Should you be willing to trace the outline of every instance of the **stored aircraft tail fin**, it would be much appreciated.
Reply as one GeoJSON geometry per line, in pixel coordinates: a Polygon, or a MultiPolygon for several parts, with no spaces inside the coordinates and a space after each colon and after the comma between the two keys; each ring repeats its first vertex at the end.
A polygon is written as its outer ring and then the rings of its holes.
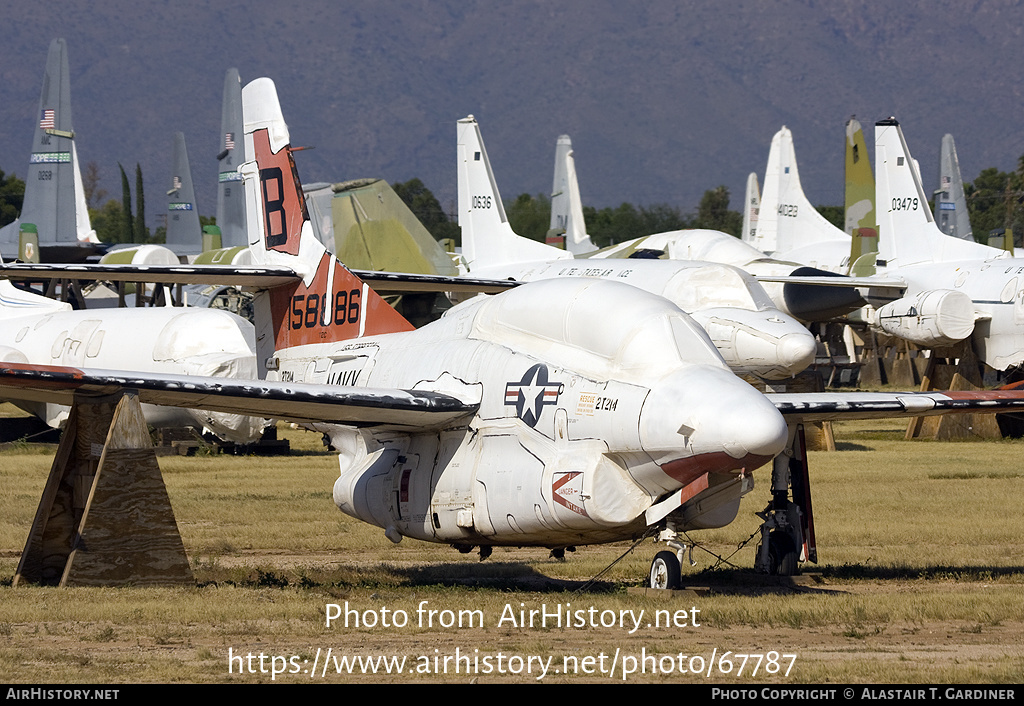
{"type": "Polygon", "coordinates": [[[875,214],[875,185],[862,125],[852,116],[845,125],[845,232],[854,236],[855,228],[868,228],[875,229],[877,225],[875,214]]]}
{"type": "Polygon", "coordinates": [[[580,194],[575,166],[574,152],[570,150],[565,156],[565,160],[567,176],[567,185],[569,196],[569,216],[566,231],[566,249],[575,256],[591,252],[597,249],[593,244],[587,232],[583,213],[582,200],[580,194]]]}
{"type": "Polygon", "coordinates": [[[568,135],[562,135],[557,139],[554,178],[551,199],[552,214],[549,234],[559,232],[564,233],[565,249],[575,256],[592,252],[596,249],[587,233],[583,216],[582,203],[575,166],[574,152],[568,135]]]}
{"type": "Polygon", "coordinates": [[[233,68],[228,70],[225,78],[222,107],[222,122],[220,136],[220,151],[217,156],[218,162],[218,188],[217,223],[220,228],[223,248],[247,246],[245,200],[238,167],[245,162],[243,128],[241,85],[238,70],[233,68]]]}
{"type": "Polygon", "coordinates": [[[539,242],[518,236],[510,226],[483,143],[477,120],[471,115],[457,122],[457,143],[459,221],[462,231],[463,256],[470,271],[484,267],[520,262],[569,258],[571,253],[539,242]]]}
{"type": "Polygon", "coordinates": [[[758,233],[759,214],[761,201],[758,181],[756,172],[751,172],[748,176],[745,194],[741,240],[757,248],[756,240],[758,233]]]}
{"type": "Polygon", "coordinates": [[[953,136],[948,133],[942,138],[940,156],[940,183],[934,199],[934,218],[939,229],[947,235],[969,241],[974,241],[965,198],[964,188],[953,136]]]}
{"type": "Polygon", "coordinates": [[[87,211],[82,212],[85,203],[74,140],[71,111],[69,68],[66,40],[56,38],[50,44],[39,102],[39,110],[35,117],[35,126],[22,210],[17,221],[4,229],[2,234],[3,252],[12,257],[18,253],[19,231],[22,225],[32,224],[35,230],[34,241],[43,246],[84,242],[98,242],[89,224],[87,211]]]}
{"type": "Polygon", "coordinates": [[[558,232],[567,233],[570,210],[566,157],[572,150],[571,140],[569,135],[561,135],[557,138],[552,191],[550,199],[551,211],[549,234],[558,232]]]}
{"type": "Polygon", "coordinates": [[[289,267],[302,278],[300,282],[279,286],[259,294],[254,301],[258,360],[262,374],[276,366],[274,351],[309,344],[357,338],[362,336],[412,330],[412,326],[379,296],[328,252],[313,233],[290,147],[289,131],[284,121],[274,83],[270,78],[259,78],[245,86],[242,92],[246,153],[253,159],[241,166],[245,189],[249,247],[254,265],[289,267]]]}
{"type": "Polygon", "coordinates": [[[758,234],[756,246],[764,252],[782,254],[832,241],[845,241],[847,236],[817,212],[804,194],[800,180],[791,131],[784,126],[773,136],[761,197],[761,204],[758,222],[758,234]]]}
{"type": "Polygon", "coordinates": [[[875,261],[878,250],[878,230],[875,207],[875,184],[862,126],[852,115],[845,125],[845,232],[851,235],[851,274],[858,273],[864,277],[875,273],[875,261]]]}
{"type": "Polygon", "coordinates": [[[170,188],[167,192],[167,211],[166,244],[176,255],[198,254],[202,248],[202,231],[194,192],[193,183],[184,135],[181,131],[174,134],[172,161],[172,174],[170,188]]]}
{"type": "Polygon", "coordinates": [[[888,267],[947,261],[989,259],[1006,255],[1003,251],[945,235],[936,226],[917,170],[907,147],[902,130],[894,117],[876,122],[875,135],[876,202],[879,224],[879,258],[885,261],[888,267]]]}

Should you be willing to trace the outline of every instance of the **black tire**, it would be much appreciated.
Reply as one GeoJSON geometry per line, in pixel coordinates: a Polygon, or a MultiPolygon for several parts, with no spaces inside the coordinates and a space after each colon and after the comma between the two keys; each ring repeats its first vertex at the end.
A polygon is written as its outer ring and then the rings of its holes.
{"type": "Polygon", "coordinates": [[[769,541],[770,573],[774,575],[785,576],[792,576],[799,574],[799,555],[792,539],[788,533],[781,531],[770,532],[769,541]]]}
{"type": "Polygon", "coordinates": [[[659,589],[678,589],[681,585],[681,565],[675,553],[670,551],[661,551],[655,557],[652,563],[649,575],[649,587],[659,589]]]}

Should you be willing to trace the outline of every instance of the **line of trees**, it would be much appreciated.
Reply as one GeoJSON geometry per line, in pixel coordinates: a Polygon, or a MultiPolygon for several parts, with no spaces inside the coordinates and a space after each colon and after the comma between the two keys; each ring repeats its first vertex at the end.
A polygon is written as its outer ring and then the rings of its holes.
{"type": "MultiPolygon", "coordinates": [[[[706,191],[694,213],[685,213],[678,207],[667,204],[640,206],[625,202],[616,207],[595,208],[586,205],[583,210],[587,231],[596,245],[602,247],[654,233],[693,228],[718,230],[738,237],[742,224],[742,214],[729,208],[730,192],[724,185],[706,191]]],[[[107,200],[99,206],[108,193],[99,187],[100,172],[95,162],[89,162],[83,173],[83,184],[92,225],[101,241],[112,243],[147,243],[164,242],[165,227],[160,227],[152,234],[145,225],[145,200],[141,167],[136,164],[134,212],[128,177],[119,163],[123,198],[107,200]]],[[[1024,247],[1024,158],[1022,154],[1015,171],[1002,172],[995,168],[984,169],[974,181],[965,184],[969,215],[975,238],[984,243],[989,232],[1001,228],[1012,228],[1017,247],[1024,247]]],[[[394,190],[435,238],[460,240],[460,231],[454,215],[446,213],[436,198],[419,178],[392,185],[394,190]]],[[[532,195],[524,193],[504,205],[510,224],[519,235],[544,242],[550,223],[550,199],[544,194],[532,195]]],[[[14,174],[7,175],[0,169],[0,227],[14,222],[23,206],[25,183],[14,174]]],[[[839,228],[844,227],[842,206],[819,206],[817,210],[839,228]]],[[[212,217],[200,217],[204,225],[215,222],[212,217]]]]}
{"type": "MultiPolygon", "coordinates": [[[[595,244],[601,247],[654,233],[689,228],[703,228],[723,231],[738,237],[742,224],[741,213],[729,209],[730,192],[724,185],[706,191],[694,215],[685,214],[677,207],[666,204],[639,206],[624,202],[619,207],[598,209],[584,206],[584,217],[588,233],[595,244]]],[[[459,242],[460,232],[454,215],[446,214],[432,192],[417,178],[407,182],[397,183],[391,186],[436,239],[452,238],[459,242]]],[[[532,195],[524,193],[505,203],[506,214],[513,229],[519,235],[543,242],[550,227],[551,205],[549,198],[543,194],[532,195]]]]}
{"type": "Polygon", "coordinates": [[[1001,229],[1012,229],[1016,247],[1024,247],[1024,154],[1018,161],[1016,170],[1012,172],[1002,172],[994,168],[984,169],[974,181],[964,185],[964,190],[973,234],[976,240],[985,242],[990,231],[1001,229]]]}

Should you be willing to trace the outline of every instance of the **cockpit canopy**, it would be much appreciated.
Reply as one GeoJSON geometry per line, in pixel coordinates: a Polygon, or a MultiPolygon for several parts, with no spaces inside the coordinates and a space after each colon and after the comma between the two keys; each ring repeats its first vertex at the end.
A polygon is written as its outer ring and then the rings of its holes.
{"type": "Polygon", "coordinates": [[[615,379],[638,382],[660,377],[686,364],[702,364],[727,367],[705,332],[677,307],[664,298],[615,281],[578,278],[565,278],[533,282],[489,299],[483,303],[474,319],[470,337],[490,341],[535,354],[552,363],[598,379],[615,379]]]}
{"type": "MultiPolygon", "coordinates": [[[[686,312],[694,312],[713,307],[730,307],[754,311],[763,311],[776,308],[761,285],[750,275],[734,266],[700,261],[690,268],[680,268],[677,274],[672,277],[664,292],[664,296],[678,305],[686,312]]],[[[677,265],[683,265],[685,261],[675,261],[677,265]]]]}

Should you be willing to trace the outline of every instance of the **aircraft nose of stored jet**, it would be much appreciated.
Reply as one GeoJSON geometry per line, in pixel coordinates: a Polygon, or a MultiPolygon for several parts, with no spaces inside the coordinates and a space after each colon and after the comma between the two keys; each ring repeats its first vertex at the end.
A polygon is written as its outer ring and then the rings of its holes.
{"type": "Polygon", "coordinates": [[[784,368],[798,372],[807,368],[814,360],[816,349],[816,341],[809,331],[803,330],[803,333],[790,333],[779,339],[777,346],[779,360],[784,368]]]}
{"type": "Polygon", "coordinates": [[[742,468],[750,470],[765,463],[784,449],[788,434],[785,419],[764,395],[726,370],[701,366],[692,366],[670,375],[652,389],[642,409],[640,423],[641,441],[645,450],[669,475],[680,462],[693,470],[727,471],[742,468]]]}
{"type": "Polygon", "coordinates": [[[763,311],[734,308],[715,308],[693,313],[693,318],[702,325],[733,372],[750,374],[769,379],[784,379],[798,374],[813,362],[816,346],[814,336],[796,320],[776,310],[763,311]]]}

